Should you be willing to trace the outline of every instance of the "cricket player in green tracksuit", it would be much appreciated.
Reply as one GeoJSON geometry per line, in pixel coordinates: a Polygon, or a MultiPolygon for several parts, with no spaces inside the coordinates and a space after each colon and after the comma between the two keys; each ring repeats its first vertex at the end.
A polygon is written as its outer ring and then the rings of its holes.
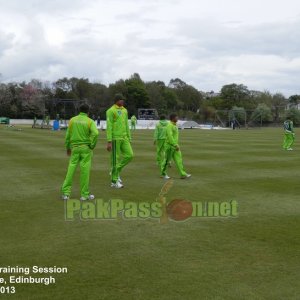
{"type": "Polygon", "coordinates": [[[169,162],[173,159],[180,174],[182,180],[191,177],[191,175],[186,173],[183,166],[182,157],[178,142],[179,142],[179,137],[178,128],[176,124],[178,120],[178,116],[175,114],[171,114],[170,117],[170,121],[167,126],[166,131],[166,143],[165,158],[162,165],[161,172],[162,177],[166,179],[167,179],[171,178],[167,175],[166,170],[169,162]]]}
{"type": "Polygon", "coordinates": [[[131,118],[131,130],[135,130],[136,129],[137,119],[135,115],[134,114],[131,118]]]}
{"type": "Polygon", "coordinates": [[[131,145],[131,136],[129,127],[128,122],[128,113],[124,105],[124,96],[118,93],[115,97],[115,104],[111,108],[107,110],[106,115],[107,129],[107,150],[111,152],[111,187],[116,188],[122,188],[123,186],[120,174],[124,167],[131,161],[133,157],[133,153],[131,145]]]}
{"type": "Polygon", "coordinates": [[[294,149],[291,148],[294,143],[295,137],[295,135],[293,127],[293,123],[290,118],[286,118],[288,119],[284,122],[284,129],[285,133],[283,145],[283,149],[286,150],[290,151],[294,149]]]}
{"type": "Polygon", "coordinates": [[[91,164],[93,154],[93,150],[96,146],[99,132],[98,131],[94,121],[88,117],[89,107],[86,103],[80,106],[80,114],[74,117],[70,120],[66,135],[65,142],[67,153],[70,157],[68,169],[66,177],[61,189],[63,199],[68,200],[71,193],[71,190],[73,178],[75,172],[78,164],[80,164],[80,188],[81,196],[80,200],[93,200],[95,196],[90,194],[89,187],[89,183],[91,164]]]}
{"type": "Polygon", "coordinates": [[[154,133],[154,143],[156,146],[156,160],[160,170],[161,170],[163,161],[165,157],[166,139],[166,130],[168,123],[168,122],[165,117],[166,116],[162,116],[161,115],[160,120],[156,125],[154,133]]]}

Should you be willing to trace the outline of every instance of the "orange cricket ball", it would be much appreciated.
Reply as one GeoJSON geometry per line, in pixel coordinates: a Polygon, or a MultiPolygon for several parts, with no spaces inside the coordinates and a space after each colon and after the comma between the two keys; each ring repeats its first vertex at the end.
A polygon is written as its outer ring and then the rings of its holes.
{"type": "Polygon", "coordinates": [[[173,199],[167,206],[167,213],[170,219],[177,221],[182,221],[187,219],[192,216],[193,211],[193,207],[191,202],[183,199],[173,199]]]}

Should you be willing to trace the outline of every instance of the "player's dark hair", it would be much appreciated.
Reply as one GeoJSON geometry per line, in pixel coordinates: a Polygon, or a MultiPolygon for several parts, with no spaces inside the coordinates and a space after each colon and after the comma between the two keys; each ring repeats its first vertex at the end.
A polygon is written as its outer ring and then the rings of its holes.
{"type": "Polygon", "coordinates": [[[89,105],[84,103],[85,104],[81,104],[79,109],[80,111],[80,112],[88,114],[86,113],[88,113],[90,108],[89,109],[89,105]]]}
{"type": "Polygon", "coordinates": [[[170,119],[171,121],[174,120],[177,116],[177,114],[173,113],[170,115],[170,119]]]}
{"type": "Polygon", "coordinates": [[[165,120],[166,119],[165,115],[161,115],[160,118],[160,120],[165,120]]]}
{"type": "Polygon", "coordinates": [[[117,93],[116,95],[115,93],[114,101],[115,99],[115,103],[119,101],[120,100],[125,100],[125,98],[121,93],[117,93]]]}

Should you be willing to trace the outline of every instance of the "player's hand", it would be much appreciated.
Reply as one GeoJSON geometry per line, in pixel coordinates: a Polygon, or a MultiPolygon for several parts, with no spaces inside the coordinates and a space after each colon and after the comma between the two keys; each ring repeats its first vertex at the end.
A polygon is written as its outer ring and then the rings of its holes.
{"type": "Polygon", "coordinates": [[[112,142],[108,142],[107,145],[107,151],[109,151],[109,153],[112,149],[112,142]]]}
{"type": "Polygon", "coordinates": [[[153,144],[156,145],[156,141],[155,139],[153,144]]]}
{"type": "Polygon", "coordinates": [[[67,156],[71,156],[71,149],[67,149],[67,156]]]}
{"type": "Polygon", "coordinates": [[[176,145],[175,148],[176,151],[180,151],[180,149],[178,145],[176,145]]]}

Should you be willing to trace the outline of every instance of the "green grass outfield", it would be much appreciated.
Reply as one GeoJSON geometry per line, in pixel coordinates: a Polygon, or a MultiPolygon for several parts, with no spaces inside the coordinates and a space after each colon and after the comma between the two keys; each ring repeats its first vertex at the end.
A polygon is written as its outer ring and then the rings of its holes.
{"type": "MultiPolygon", "coordinates": [[[[283,300],[300,299],[300,145],[297,139],[293,153],[281,150],[283,134],[282,129],[227,131],[185,130],[180,132],[185,169],[193,175],[190,180],[180,180],[173,166],[168,174],[175,177],[174,185],[167,195],[168,199],[182,198],[194,201],[223,201],[238,200],[238,218],[192,218],[184,222],[170,222],[163,226],[157,219],[102,221],[64,221],[64,204],[59,198],[59,190],[65,175],[68,161],[64,148],[64,133],[28,128],[18,131],[9,130],[2,126],[0,130],[1,195],[0,206],[0,266],[51,266],[68,267],[68,274],[55,275],[56,285],[16,285],[16,295],[0,295],[0,299],[125,299],[158,300],[213,299],[254,300],[258,299],[283,300]]],[[[127,201],[155,201],[164,183],[160,177],[154,160],[153,131],[135,131],[133,135],[134,160],[123,172],[125,188],[121,190],[112,190],[109,185],[109,157],[105,147],[104,132],[100,132],[99,142],[95,151],[91,176],[91,190],[99,198],[107,200],[117,198],[127,201]]],[[[74,181],[73,197],[79,197],[78,173],[74,181]]]]}

